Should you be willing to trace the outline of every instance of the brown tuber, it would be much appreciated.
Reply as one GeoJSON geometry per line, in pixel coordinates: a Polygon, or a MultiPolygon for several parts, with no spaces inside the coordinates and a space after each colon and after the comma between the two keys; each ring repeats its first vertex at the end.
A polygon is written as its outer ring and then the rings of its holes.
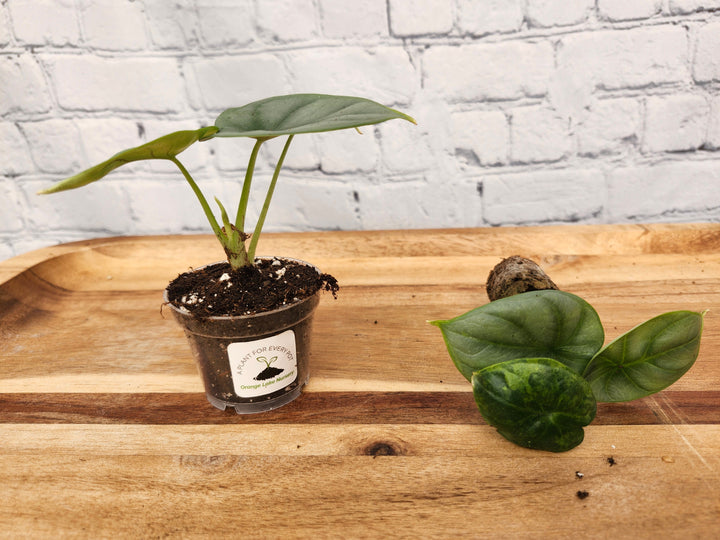
{"type": "Polygon", "coordinates": [[[486,287],[488,296],[491,301],[530,291],[551,289],[558,290],[558,288],[539,266],[534,261],[516,255],[503,260],[493,268],[488,277],[486,287]]]}

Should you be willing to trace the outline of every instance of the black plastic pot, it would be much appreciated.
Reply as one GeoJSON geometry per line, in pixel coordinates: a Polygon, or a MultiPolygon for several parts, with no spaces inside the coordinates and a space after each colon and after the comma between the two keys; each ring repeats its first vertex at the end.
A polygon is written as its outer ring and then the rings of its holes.
{"type": "MultiPolygon", "coordinates": [[[[194,355],[198,369],[203,380],[207,399],[214,406],[222,410],[232,406],[238,414],[263,412],[277,408],[292,401],[299,396],[309,377],[310,338],[313,314],[319,302],[320,290],[312,296],[276,310],[251,315],[198,318],[168,303],[175,318],[184,329],[194,355]]],[[[167,289],[163,298],[168,302],[167,289]]],[[[295,261],[311,266],[303,261],[295,261]]]]}

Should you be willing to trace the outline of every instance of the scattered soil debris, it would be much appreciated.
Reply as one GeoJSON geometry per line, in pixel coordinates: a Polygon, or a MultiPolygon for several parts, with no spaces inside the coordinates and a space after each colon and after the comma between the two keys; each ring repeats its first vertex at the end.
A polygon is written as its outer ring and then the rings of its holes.
{"type": "Polygon", "coordinates": [[[581,500],[585,499],[589,496],[589,492],[588,491],[580,490],[576,492],[576,494],[577,498],[581,500]]]}
{"type": "Polygon", "coordinates": [[[614,458],[614,457],[611,456],[607,458],[607,461],[610,466],[612,466],[616,465],[617,462],[616,461],[614,458]]]}
{"type": "Polygon", "coordinates": [[[582,479],[584,477],[584,473],[580,472],[581,471],[576,471],[575,474],[578,479],[582,479]]]}

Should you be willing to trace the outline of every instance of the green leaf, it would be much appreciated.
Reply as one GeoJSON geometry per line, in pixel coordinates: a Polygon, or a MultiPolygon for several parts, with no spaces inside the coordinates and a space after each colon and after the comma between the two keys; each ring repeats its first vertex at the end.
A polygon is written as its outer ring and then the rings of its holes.
{"type": "Polygon", "coordinates": [[[49,188],[38,192],[43,195],[81,187],[98,180],[117,168],[128,163],[141,160],[158,159],[171,159],[198,141],[203,141],[211,138],[217,133],[218,127],[211,126],[192,131],[180,131],[171,133],[142,145],[119,152],[107,160],[86,170],[59,182],[49,188]]]}
{"type": "Polygon", "coordinates": [[[650,395],[667,387],[676,381],[691,368],[698,355],[703,324],[703,314],[690,311],[674,311],[658,316],[636,327],[607,345],[589,363],[583,375],[589,382],[598,401],[607,402],[629,401],[650,395]]]}
{"type": "Polygon", "coordinates": [[[592,421],[596,413],[596,402],[589,384],[580,376],[559,362],[548,358],[525,358],[499,363],[474,373],[472,377],[472,383],[475,400],[482,415],[489,424],[495,427],[502,436],[514,443],[524,447],[555,452],[567,451],[581,443],[584,437],[583,427],[592,421]]]}
{"type": "Polygon", "coordinates": [[[393,119],[404,119],[416,123],[411,117],[365,98],[315,94],[293,94],[295,95],[277,96],[257,101],[241,107],[228,109],[220,114],[214,123],[219,129],[217,136],[224,137],[239,137],[270,138],[282,135],[323,132],[375,124],[393,119]]]}
{"type": "Polygon", "coordinates": [[[458,370],[469,380],[474,372],[494,364],[517,358],[542,357],[558,360],[578,373],[582,373],[587,364],[602,346],[604,341],[604,332],[597,313],[586,301],[570,293],[554,290],[544,290],[524,293],[494,301],[450,320],[431,322],[441,329],[449,353],[458,370]]]}

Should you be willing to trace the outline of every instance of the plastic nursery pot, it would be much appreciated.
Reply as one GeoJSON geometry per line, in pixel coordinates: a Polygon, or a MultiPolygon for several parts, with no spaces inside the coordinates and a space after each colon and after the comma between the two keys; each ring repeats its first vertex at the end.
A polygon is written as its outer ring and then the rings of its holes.
{"type": "MultiPolygon", "coordinates": [[[[183,328],[190,344],[199,371],[203,381],[207,399],[214,406],[222,410],[232,406],[238,414],[256,413],[272,410],[290,402],[299,396],[309,377],[309,362],[312,319],[320,297],[320,290],[311,296],[282,308],[250,315],[197,318],[168,302],[168,293],[165,289],[164,300],[171,309],[176,320],[183,328]]],[[[317,269],[305,262],[285,258],[311,267],[317,269]]]]}

